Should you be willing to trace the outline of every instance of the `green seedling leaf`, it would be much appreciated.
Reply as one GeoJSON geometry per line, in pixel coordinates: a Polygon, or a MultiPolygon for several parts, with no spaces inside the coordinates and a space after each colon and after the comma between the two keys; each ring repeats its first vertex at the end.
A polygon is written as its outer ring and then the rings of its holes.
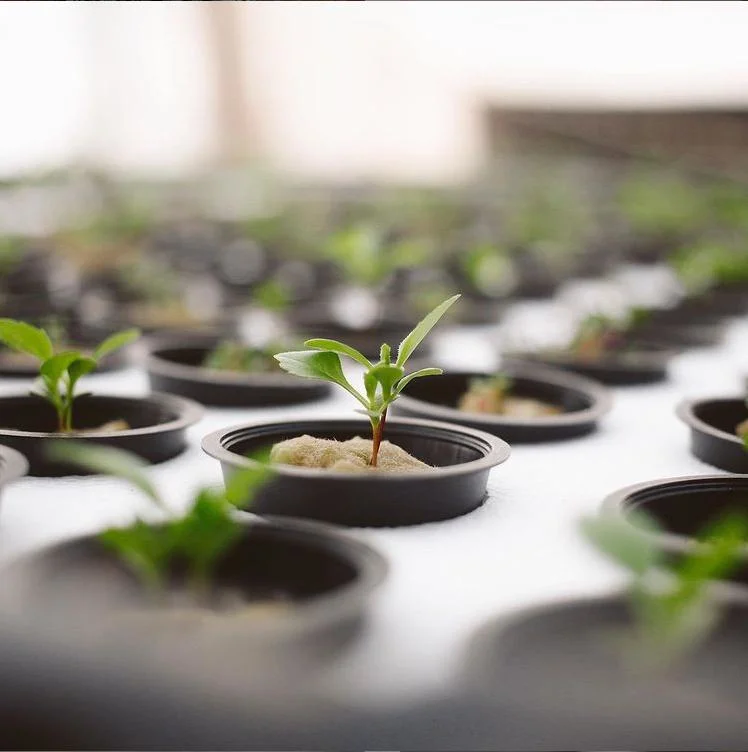
{"type": "Polygon", "coordinates": [[[172,543],[167,526],[164,528],[151,525],[141,520],[137,521],[127,528],[112,528],[99,534],[98,539],[103,546],[116,554],[150,591],[156,591],[164,585],[164,575],[172,550],[172,543]]]}
{"type": "Polygon", "coordinates": [[[113,334],[100,343],[93,353],[92,357],[94,361],[99,361],[105,356],[133,342],[139,338],[141,334],[140,330],[136,328],[133,328],[113,334]]]}
{"type": "Polygon", "coordinates": [[[45,361],[53,356],[53,344],[45,331],[27,323],[7,318],[0,318],[0,340],[10,348],[16,351],[31,355],[41,361],[45,361]]]}
{"type": "Polygon", "coordinates": [[[748,520],[740,513],[730,513],[721,518],[704,530],[699,537],[700,545],[685,557],[675,571],[681,581],[691,586],[728,576],[736,567],[741,559],[741,555],[748,539],[748,520]]]}
{"type": "Polygon", "coordinates": [[[403,376],[403,368],[395,365],[383,364],[378,364],[370,370],[368,376],[380,384],[383,395],[390,395],[394,387],[403,376]]]}
{"type": "Polygon", "coordinates": [[[637,513],[632,524],[615,516],[603,514],[584,518],[581,522],[581,530],[584,535],[599,551],[635,574],[641,576],[652,568],[662,563],[663,556],[647,533],[657,531],[657,526],[649,516],[637,513]]]}
{"type": "Polygon", "coordinates": [[[138,488],[161,509],[167,508],[147,474],[148,464],[141,458],[129,452],[117,448],[90,444],[72,440],[59,440],[51,443],[46,455],[52,460],[69,463],[93,472],[117,477],[129,482],[138,488]]]}
{"type": "Polygon", "coordinates": [[[226,482],[225,497],[227,501],[235,507],[246,508],[247,504],[253,499],[257,492],[272,476],[274,471],[264,462],[255,467],[243,469],[234,473],[226,482]]]}
{"type": "Polygon", "coordinates": [[[373,364],[361,353],[356,349],[338,341],[329,339],[311,339],[304,342],[304,346],[317,350],[328,351],[337,353],[341,355],[345,355],[351,358],[367,369],[371,368],[373,364]]]}
{"type": "Polygon", "coordinates": [[[80,353],[73,351],[66,351],[51,357],[42,364],[40,368],[40,373],[43,378],[49,381],[51,385],[56,385],[70,365],[81,357],[80,353]]]}
{"type": "Polygon", "coordinates": [[[98,364],[96,360],[86,357],[79,357],[71,363],[67,369],[72,383],[74,383],[83,376],[88,374],[95,370],[98,364]]]}
{"type": "Polygon", "coordinates": [[[415,379],[427,376],[443,375],[443,371],[441,368],[431,367],[427,367],[413,372],[403,377],[397,385],[395,394],[400,394],[409,383],[415,379]]]}
{"type": "Polygon", "coordinates": [[[178,556],[187,560],[192,588],[199,593],[204,592],[207,588],[210,571],[219,558],[242,534],[242,526],[231,514],[232,509],[224,494],[210,489],[203,489],[198,494],[192,507],[187,515],[172,524],[174,552],[178,556]]]}
{"type": "Polygon", "coordinates": [[[401,343],[398,350],[398,354],[396,365],[402,367],[421,342],[447,311],[461,296],[458,294],[446,300],[439,305],[419,322],[416,326],[405,338],[401,343]]]}
{"type": "Polygon", "coordinates": [[[308,378],[330,381],[343,387],[361,402],[366,405],[366,401],[358,393],[347,380],[343,372],[339,356],[335,353],[330,351],[292,351],[274,355],[282,369],[293,375],[308,378]]]}

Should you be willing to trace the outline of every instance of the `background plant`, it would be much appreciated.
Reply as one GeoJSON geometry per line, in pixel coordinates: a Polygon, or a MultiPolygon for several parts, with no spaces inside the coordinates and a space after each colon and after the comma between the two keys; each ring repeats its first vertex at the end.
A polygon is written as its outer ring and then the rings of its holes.
{"type": "Polygon", "coordinates": [[[390,240],[382,227],[370,222],[358,222],[336,231],[329,236],[323,246],[323,255],[338,264],[349,280],[363,287],[372,287],[386,280],[388,276],[398,269],[420,265],[428,257],[431,247],[426,237],[406,236],[390,240]]]}
{"type": "Polygon", "coordinates": [[[94,371],[102,358],[116,350],[136,340],[141,335],[138,329],[130,329],[113,334],[96,347],[89,357],[75,350],[65,350],[57,353],[50,337],[45,330],[24,322],[2,317],[0,321],[0,340],[8,347],[18,352],[33,356],[39,363],[39,374],[41,391],[34,393],[48,401],[56,411],[58,422],[58,432],[69,432],[73,431],[73,408],[77,383],[81,377],[94,371]]]}
{"type": "Polygon", "coordinates": [[[676,562],[672,564],[656,543],[653,534],[660,532],[658,524],[649,516],[639,510],[633,516],[634,525],[610,514],[586,518],[580,523],[583,534],[599,551],[627,570],[629,574],[628,599],[634,625],[625,642],[627,654],[636,664],[647,667],[664,666],[698,645],[715,626],[721,613],[720,604],[713,596],[711,585],[713,581],[729,575],[740,563],[748,535],[748,519],[736,513],[726,514],[705,528],[699,536],[697,545],[676,562]]]}
{"type": "MultiPolygon", "coordinates": [[[[266,465],[258,463],[255,467],[240,471],[231,476],[224,489],[204,488],[197,491],[187,511],[181,517],[172,517],[161,523],[153,524],[138,518],[128,527],[107,529],[97,536],[101,544],[117,556],[137,577],[146,591],[154,598],[161,598],[169,585],[169,579],[176,566],[185,567],[187,588],[198,601],[209,596],[211,578],[220,559],[240,538],[245,528],[234,513],[239,506],[246,506],[260,487],[269,479],[270,471],[266,465]]],[[[49,453],[54,460],[75,464],[90,471],[121,478],[133,484],[162,512],[169,514],[168,508],[146,472],[147,463],[131,453],[115,448],[89,445],[73,441],[55,442],[49,453]]]]}
{"type": "Polygon", "coordinates": [[[461,296],[455,295],[444,301],[423,318],[399,345],[396,361],[392,362],[390,344],[381,345],[379,362],[373,363],[357,350],[343,343],[328,339],[309,339],[304,344],[309,350],[278,353],[275,357],[282,368],[293,375],[332,382],[342,387],[363,406],[356,411],[367,416],[371,422],[373,442],[370,465],[376,468],[379,449],[382,441],[388,408],[400,395],[405,387],[415,378],[441,374],[443,369],[432,367],[423,368],[406,375],[404,366],[417,347],[447,311],[461,296]],[[364,393],[357,391],[347,379],[343,371],[340,354],[350,358],[365,369],[363,377],[364,393]]]}

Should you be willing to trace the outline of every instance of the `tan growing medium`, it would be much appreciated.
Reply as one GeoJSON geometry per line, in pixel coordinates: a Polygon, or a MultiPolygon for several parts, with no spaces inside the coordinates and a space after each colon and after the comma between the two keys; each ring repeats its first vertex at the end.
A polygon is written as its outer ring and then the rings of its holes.
{"type": "Polygon", "coordinates": [[[270,457],[271,462],[301,467],[333,470],[339,472],[362,472],[405,473],[429,469],[430,466],[413,457],[399,447],[385,440],[380,444],[377,467],[371,467],[372,440],[357,437],[342,442],[334,440],[317,438],[307,435],[302,435],[279,443],[273,446],[270,457]]]}

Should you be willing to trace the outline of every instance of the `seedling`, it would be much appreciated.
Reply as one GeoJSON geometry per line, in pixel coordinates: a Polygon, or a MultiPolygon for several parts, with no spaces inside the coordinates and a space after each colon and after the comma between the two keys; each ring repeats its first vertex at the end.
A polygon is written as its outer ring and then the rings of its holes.
{"type": "Polygon", "coordinates": [[[138,329],[130,329],[113,334],[96,347],[92,354],[88,356],[74,350],[66,350],[55,352],[55,348],[49,335],[45,330],[24,322],[6,318],[0,318],[0,340],[12,350],[32,356],[39,362],[40,392],[32,392],[48,401],[54,408],[57,415],[59,432],[68,433],[73,431],[73,410],[77,382],[81,377],[94,371],[102,358],[116,350],[136,340],[141,335],[138,329]]]}
{"type": "Polygon", "coordinates": [[[339,264],[349,280],[364,287],[371,287],[384,281],[388,275],[399,268],[419,266],[429,254],[430,247],[425,239],[415,238],[405,238],[389,241],[382,229],[372,224],[361,222],[337,231],[329,236],[323,248],[324,255],[339,264]]]}
{"type": "MultiPolygon", "coordinates": [[[[163,523],[151,524],[139,518],[128,527],[107,529],[97,536],[102,545],[120,558],[139,580],[146,591],[156,598],[162,597],[169,583],[169,576],[176,566],[185,570],[187,588],[198,601],[208,596],[211,579],[219,560],[236,542],[245,528],[234,513],[238,507],[246,505],[271,474],[266,464],[261,464],[231,475],[225,489],[204,488],[196,492],[191,505],[181,517],[172,517],[163,523]]],[[[88,470],[120,478],[135,485],[162,513],[169,509],[146,473],[147,464],[137,456],[115,448],[89,445],[73,441],[55,442],[49,452],[54,460],[75,464],[88,470]]]]}
{"type": "Polygon", "coordinates": [[[281,312],[287,309],[290,303],[290,296],[287,287],[281,282],[277,280],[270,280],[254,288],[252,295],[252,304],[261,309],[271,312],[281,312]]]}
{"type": "Polygon", "coordinates": [[[251,347],[238,342],[228,341],[223,341],[216,346],[206,357],[203,363],[204,367],[216,370],[244,373],[264,373],[277,371],[278,366],[273,357],[278,348],[274,346],[262,347],[251,347]]]}
{"type": "Polygon", "coordinates": [[[459,256],[459,263],[464,273],[476,290],[487,295],[502,295],[508,293],[517,283],[517,274],[508,250],[504,247],[490,243],[478,243],[459,256]]]}
{"type": "Polygon", "coordinates": [[[628,590],[630,610],[634,621],[633,628],[624,643],[633,661],[646,667],[665,666],[698,645],[717,623],[720,614],[719,603],[712,598],[710,587],[712,581],[729,575],[741,561],[741,552],[748,540],[748,519],[736,514],[727,514],[706,528],[700,536],[698,544],[677,563],[669,563],[664,552],[654,542],[652,534],[659,531],[659,527],[651,517],[640,511],[634,517],[635,527],[620,519],[604,515],[585,518],[582,522],[582,532],[597,549],[628,571],[631,577],[628,590]]]}
{"type": "Polygon", "coordinates": [[[372,428],[372,452],[370,466],[376,467],[379,449],[383,437],[388,407],[398,398],[405,387],[414,379],[443,373],[442,369],[433,367],[423,368],[406,375],[404,366],[417,347],[447,311],[461,296],[455,295],[444,301],[423,318],[399,345],[396,361],[392,362],[390,344],[382,344],[380,351],[380,360],[374,364],[357,350],[343,343],[328,339],[309,339],[304,344],[309,350],[278,353],[275,357],[282,369],[293,375],[332,382],[340,386],[352,395],[363,407],[357,411],[369,417],[372,428]],[[365,392],[361,393],[350,384],[343,372],[340,355],[350,358],[365,369],[363,380],[365,392]]]}
{"type": "Polygon", "coordinates": [[[570,351],[583,358],[599,358],[605,353],[618,348],[622,345],[625,333],[629,325],[627,321],[617,321],[603,314],[591,314],[582,320],[569,347],[570,351]]]}

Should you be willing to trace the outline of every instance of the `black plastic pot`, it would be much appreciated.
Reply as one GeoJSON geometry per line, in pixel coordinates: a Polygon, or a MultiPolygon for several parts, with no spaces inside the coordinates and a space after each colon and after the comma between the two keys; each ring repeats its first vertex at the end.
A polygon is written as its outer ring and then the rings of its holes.
{"type": "MultiPolygon", "coordinates": [[[[472,511],[484,502],[490,469],[508,459],[510,448],[505,442],[487,433],[464,427],[429,421],[394,419],[387,422],[385,438],[434,468],[405,474],[345,473],[278,465],[274,477],[254,498],[252,512],[309,518],[349,526],[384,527],[404,526],[446,520],[472,511]]],[[[211,433],[202,440],[203,451],[220,461],[225,479],[238,468],[254,466],[248,455],[263,451],[280,441],[307,434],[322,438],[341,440],[370,435],[370,424],[356,419],[319,419],[236,426],[211,433]]]]}
{"type": "Polygon", "coordinates": [[[737,426],[748,418],[748,409],[745,398],[715,398],[711,399],[686,400],[677,407],[677,416],[690,427],[691,435],[691,452],[700,460],[721,469],[736,473],[748,473],[748,450],[744,446],[742,441],[735,433],[737,426]]]}
{"type": "Polygon", "coordinates": [[[686,297],[677,305],[676,309],[686,315],[706,318],[740,316],[748,310],[748,286],[736,284],[719,286],[700,295],[686,297]]]}
{"type": "Polygon", "coordinates": [[[652,323],[645,321],[635,325],[631,333],[638,342],[649,343],[665,348],[672,347],[679,349],[707,347],[713,347],[719,345],[724,338],[727,327],[725,321],[719,321],[694,325],[687,325],[652,323]]]}
{"type": "MultiPolygon", "coordinates": [[[[384,580],[388,567],[383,557],[368,545],[324,525],[295,520],[264,520],[246,519],[243,535],[221,559],[214,571],[205,607],[185,598],[184,572],[177,562],[171,567],[169,587],[177,598],[177,621],[170,624],[168,607],[148,613],[142,634],[129,627],[126,633],[114,629],[110,639],[116,643],[129,637],[137,648],[138,640],[152,642],[166,636],[166,644],[158,644],[159,651],[209,637],[212,631],[226,660],[236,659],[236,649],[263,651],[272,648],[293,652],[283,660],[322,657],[346,644],[359,631],[370,596],[384,580]],[[242,597],[241,611],[201,626],[200,609],[222,608],[221,593],[229,593],[242,597]],[[252,605],[260,606],[253,616],[252,605]],[[264,606],[276,604],[269,612],[264,606]]],[[[116,612],[154,609],[142,585],[120,559],[100,544],[96,536],[87,536],[56,545],[24,557],[4,569],[2,596],[6,614],[19,613],[23,619],[59,619],[59,628],[86,630],[93,623],[98,633],[116,612]]]]}
{"type": "Polygon", "coordinates": [[[439,376],[413,380],[392,407],[393,414],[451,422],[486,431],[513,443],[543,442],[565,439],[587,434],[595,429],[600,418],[611,409],[612,399],[608,390],[596,383],[575,375],[538,367],[515,365],[500,371],[512,380],[512,396],[535,399],[562,408],[563,414],[530,418],[524,418],[463,412],[456,407],[459,399],[468,389],[471,379],[491,376],[475,372],[456,373],[450,372],[439,376]]]}
{"type": "Polygon", "coordinates": [[[77,429],[94,429],[110,421],[120,419],[126,420],[132,429],[119,431],[102,431],[92,430],[82,433],[61,434],[56,432],[56,418],[54,410],[47,402],[36,396],[0,396],[0,442],[20,451],[29,461],[30,475],[37,476],[85,475],[79,468],[48,460],[47,453],[51,442],[58,440],[74,440],[116,447],[132,452],[154,464],[167,460],[180,453],[186,447],[185,430],[202,417],[202,408],[193,402],[179,397],[161,394],[153,394],[141,398],[85,395],[77,399],[74,408],[74,424],[77,429]]]}
{"type": "MultiPolygon", "coordinates": [[[[729,512],[748,514],[748,476],[708,475],[684,477],[641,483],[626,487],[608,496],[603,503],[603,512],[622,516],[626,519],[632,519],[631,513],[635,511],[644,512],[656,521],[662,529],[661,533],[652,534],[648,531],[642,531],[643,535],[652,536],[665,552],[674,557],[678,557],[696,547],[696,537],[710,525],[729,512]]],[[[730,578],[748,585],[748,545],[744,558],[746,563],[737,569],[730,578]]]]}
{"type": "Polygon", "coordinates": [[[717,312],[703,308],[695,300],[683,301],[672,308],[658,309],[649,309],[644,317],[634,323],[629,333],[632,339],[638,341],[661,343],[666,345],[671,344],[681,347],[708,347],[720,344],[726,333],[728,323],[725,316],[717,312]]]}
{"type": "Polygon", "coordinates": [[[625,352],[612,352],[599,359],[594,360],[582,359],[570,352],[560,351],[523,351],[507,352],[502,355],[502,361],[509,364],[527,362],[566,370],[611,386],[632,386],[662,382],[666,379],[668,364],[674,354],[673,350],[655,344],[638,343],[630,346],[625,352]]]}
{"type": "Polygon", "coordinates": [[[146,361],[146,367],[151,387],[155,391],[181,395],[206,405],[224,407],[269,407],[314,401],[325,398],[331,392],[331,385],[325,382],[300,379],[281,372],[275,373],[239,373],[207,369],[201,365],[212,348],[207,345],[187,344],[183,342],[164,346],[151,351],[146,361]]]}
{"type": "Polygon", "coordinates": [[[748,735],[748,719],[743,704],[748,685],[748,610],[744,603],[732,603],[711,636],[669,672],[648,674],[630,670],[616,652],[616,636],[631,623],[623,596],[600,599],[579,600],[527,609],[512,616],[490,622],[472,640],[466,660],[465,685],[477,706],[494,710],[503,719],[501,748],[542,750],[589,749],[699,750],[742,748],[748,735]]]}

